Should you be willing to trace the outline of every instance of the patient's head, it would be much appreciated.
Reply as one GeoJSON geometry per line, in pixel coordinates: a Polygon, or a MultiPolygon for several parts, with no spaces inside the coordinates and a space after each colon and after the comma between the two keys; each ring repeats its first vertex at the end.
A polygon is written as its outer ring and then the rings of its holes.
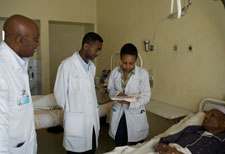
{"type": "Polygon", "coordinates": [[[217,134],[225,131],[225,114],[221,111],[218,109],[213,109],[209,111],[206,111],[206,112],[202,126],[209,132],[214,133],[212,134],[217,134]]]}

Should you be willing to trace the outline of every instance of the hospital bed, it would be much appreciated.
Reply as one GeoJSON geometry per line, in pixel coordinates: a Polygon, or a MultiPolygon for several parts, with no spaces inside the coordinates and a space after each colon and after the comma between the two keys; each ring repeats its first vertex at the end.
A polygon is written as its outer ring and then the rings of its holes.
{"type": "MultiPolygon", "coordinates": [[[[32,96],[34,111],[35,128],[38,129],[46,128],[55,126],[60,125],[63,123],[63,110],[59,107],[57,106],[55,98],[53,94],[48,94],[50,95],[40,95],[32,96]]],[[[100,117],[103,117],[109,115],[108,113],[110,113],[111,107],[113,103],[109,101],[105,95],[103,100],[100,98],[99,113],[100,117]]]]}
{"type": "Polygon", "coordinates": [[[186,127],[192,125],[201,125],[203,121],[205,113],[202,111],[207,110],[208,110],[220,107],[222,106],[225,107],[225,101],[215,99],[211,98],[204,98],[200,103],[199,108],[199,112],[195,114],[191,113],[189,114],[183,119],[178,123],[172,126],[167,130],[165,132],[154,137],[152,139],[141,144],[139,144],[135,146],[130,146],[116,147],[113,151],[105,153],[108,154],[156,154],[155,149],[155,147],[159,141],[161,137],[163,137],[177,133],[184,129],[186,127]]]}

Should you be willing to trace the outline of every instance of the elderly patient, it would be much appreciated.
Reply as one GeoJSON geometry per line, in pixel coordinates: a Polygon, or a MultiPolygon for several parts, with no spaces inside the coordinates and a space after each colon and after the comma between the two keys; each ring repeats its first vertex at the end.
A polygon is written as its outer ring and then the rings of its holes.
{"type": "Polygon", "coordinates": [[[206,112],[203,122],[202,126],[189,126],[180,132],[176,134],[161,138],[156,148],[159,154],[183,154],[181,153],[190,154],[225,154],[225,112],[220,109],[213,109],[211,110],[206,112]]]}

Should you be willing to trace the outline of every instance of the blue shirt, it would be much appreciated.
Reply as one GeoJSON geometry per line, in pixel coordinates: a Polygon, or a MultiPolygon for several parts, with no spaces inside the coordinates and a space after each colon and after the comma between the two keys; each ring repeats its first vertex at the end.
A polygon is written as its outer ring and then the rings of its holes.
{"type": "Polygon", "coordinates": [[[89,59],[88,58],[88,63],[85,62],[80,55],[78,51],[77,54],[77,56],[79,60],[86,72],[90,71],[89,70],[89,68],[91,64],[91,60],[89,59]]]}

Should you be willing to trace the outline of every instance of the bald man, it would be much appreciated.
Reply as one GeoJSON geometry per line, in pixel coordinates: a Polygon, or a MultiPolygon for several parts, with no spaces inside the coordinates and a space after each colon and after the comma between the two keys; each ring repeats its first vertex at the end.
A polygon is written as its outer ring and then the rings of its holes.
{"type": "Polygon", "coordinates": [[[27,69],[28,65],[28,57],[33,56],[36,48],[40,45],[39,38],[39,30],[37,25],[30,19],[24,16],[20,15],[13,15],[7,19],[5,23],[3,28],[5,32],[5,40],[1,42],[0,47],[0,154],[37,154],[37,146],[35,128],[34,123],[34,119],[33,108],[30,91],[29,84],[27,69]]]}

